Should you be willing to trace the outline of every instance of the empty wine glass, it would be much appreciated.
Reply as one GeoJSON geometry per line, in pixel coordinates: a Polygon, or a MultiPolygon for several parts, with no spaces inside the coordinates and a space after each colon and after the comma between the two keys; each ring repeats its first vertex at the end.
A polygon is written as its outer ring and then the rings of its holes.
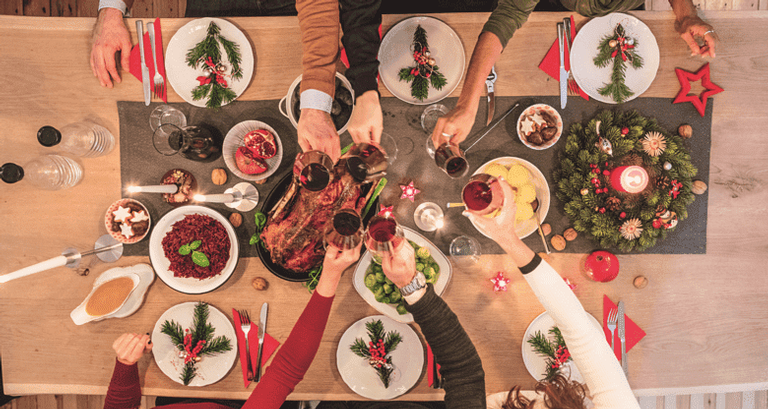
{"type": "Polygon", "coordinates": [[[179,127],[173,124],[167,123],[159,126],[155,131],[153,135],[153,145],[158,152],[166,156],[170,156],[178,153],[184,158],[200,162],[208,162],[216,159],[221,155],[223,140],[219,134],[212,132],[205,127],[195,126],[191,126],[179,127]]]}
{"type": "Polygon", "coordinates": [[[491,214],[502,207],[504,200],[504,196],[502,188],[498,179],[490,175],[484,173],[480,173],[472,176],[462,190],[462,200],[467,210],[481,216],[491,214]]]}
{"type": "Polygon", "coordinates": [[[333,162],[329,156],[321,151],[315,150],[304,152],[298,154],[294,163],[293,171],[294,175],[298,180],[301,186],[311,191],[321,191],[330,183],[333,166],[333,162]]]}
{"type": "Polygon", "coordinates": [[[459,264],[473,264],[479,261],[481,253],[480,245],[477,240],[469,236],[461,235],[452,240],[449,247],[449,253],[452,259],[459,264]]]}
{"type": "Polygon", "coordinates": [[[404,240],[404,234],[402,228],[391,214],[381,214],[373,217],[370,221],[365,236],[365,244],[374,257],[374,261],[379,262],[382,257],[393,253],[404,240]]]}
{"type": "Polygon", "coordinates": [[[325,233],[324,244],[326,248],[329,244],[334,246],[341,250],[354,249],[363,239],[364,234],[362,221],[358,213],[352,209],[340,209],[334,216],[331,223],[328,227],[325,233]]]}
{"type": "Polygon", "coordinates": [[[149,119],[150,126],[153,132],[159,127],[164,124],[172,124],[183,129],[187,125],[187,121],[183,112],[169,105],[160,105],[151,112],[149,119]]]}
{"type": "Polygon", "coordinates": [[[398,147],[396,142],[394,138],[390,135],[386,133],[382,132],[379,144],[378,144],[385,154],[386,155],[388,164],[391,165],[394,163],[397,158],[398,152],[398,147]]]}

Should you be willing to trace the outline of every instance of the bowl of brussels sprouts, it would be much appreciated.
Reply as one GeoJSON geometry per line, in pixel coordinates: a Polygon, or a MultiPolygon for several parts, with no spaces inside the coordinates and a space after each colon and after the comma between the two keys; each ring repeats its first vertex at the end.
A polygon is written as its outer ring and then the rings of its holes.
{"type": "MultiPolygon", "coordinates": [[[[374,260],[370,252],[366,251],[360,259],[353,273],[353,283],[360,296],[379,312],[397,321],[405,323],[413,323],[413,316],[405,310],[405,305],[398,288],[385,276],[380,263],[374,260]]],[[[452,274],[452,267],[446,256],[433,244],[427,239],[412,229],[403,226],[404,236],[413,247],[415,252],[416,269],[424,274],[428,283],[432,283],[438,296],[443,294],[452,274]]]]}

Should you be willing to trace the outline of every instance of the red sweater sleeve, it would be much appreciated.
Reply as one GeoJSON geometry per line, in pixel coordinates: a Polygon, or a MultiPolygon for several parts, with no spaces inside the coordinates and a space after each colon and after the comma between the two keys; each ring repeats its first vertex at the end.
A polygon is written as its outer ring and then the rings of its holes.
{"type": "Polygon", "coordinates": [[[136,408],[140,406],[141,398],[141,393],[138,369],[138,364],[126,365],[116,360],[114,371],[105,399],[104,409],[121,409],[136,408]]]}
{"type": "Polygon", "coordinates": [[[293,328],[288,338],[276,354],[271,364],[245,404],[242,409],[278,409],[295,387],[303,378],[315,356],[320,344],[334,297],[323,297],[315,291],[299,319],[293,328]]]}

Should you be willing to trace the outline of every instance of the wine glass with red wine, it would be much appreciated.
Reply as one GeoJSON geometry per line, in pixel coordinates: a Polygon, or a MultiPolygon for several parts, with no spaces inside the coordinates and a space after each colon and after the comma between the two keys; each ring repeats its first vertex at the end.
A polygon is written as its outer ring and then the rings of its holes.
{"type": "Polygon", "coordinates": [[[504,196],[502,188],[498,179],[490,175],[483,173],[472,176],[466,185],[462,188],[462,200],[467,210],[478,215],[482,216],[490,214],[501,208],[504,202],[504,196]]]}
{"type": "Polygon", "coordinates": [[[328,227],[325,234],[324,244],[326,248],[330,244],[341,250],[345,250],[354,249],[363,239],[364,234],[362,221],[359,215],[352,209],[340,209],[334,216],[331,223],[328,227]]]}
{"type": "Polygon", "coordinates": [[[366,143],[355,143],[341,158],[345,165],[347,171],[357,182],[377,180],[386,175],[389,163],[387,153],[378,145],[366,143]]]}
{"type": "Polygon", "coordinates": [[[447,143],[445,143],[436,149],[433,144],[431,138],[427,137],[427,153],[434,159],[438,167],[439,167],[452,178],[459,178],[464,176],[468,171],[469,167],[463,151],[458,145],[447,143]]]}
{"type": "Polygon", "coordinates": [[[333,168],[333,162],[328,155],[321,151],[314,150],[305,152],[298,154],[294,163],[293,171],[301,186],[311,191],[320,191],[326,188],[330,182],[333,168]]]}
{"type": "MultiPolygon", "coordinates": [[[[365,245],[371,253],[379,258],[392,253],[403,243],[404,239],[403,229],[397,222],[391,214],[383,214],[374,216],[370,221],[365,236],[365,245]]],[[[374,261],[377,261],[377,257],[374,257],[374,261]]]]}

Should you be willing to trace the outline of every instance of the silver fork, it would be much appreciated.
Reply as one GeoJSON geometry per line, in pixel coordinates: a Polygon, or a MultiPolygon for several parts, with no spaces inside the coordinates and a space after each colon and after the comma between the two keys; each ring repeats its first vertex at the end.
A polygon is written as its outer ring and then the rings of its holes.
{"type": "Polygon", "coordinates": [[[238,310],[238,314],[240,315],[241,328],[244,333],[245,343],[245,348],[247,364],[247,377],[249,381],[253,379],[253,374],[251,362],[250,351],[248,345],[248,335],[251,329],[251,323],[248,312],[245,310],[238,310]]]}
{"type": "MultiPolygon", "coordinates": [[[[578,86],[573,76],[571,68],[568,71],[568,92],[569,96],[576,96],[580,95],[578,86]]],[[[569,61],[572,48],[571,23],[570,18],[564,18],[563,20],[567,43],[567,47],[569,55],[569,61]]]]}
{"type": "Polygon", "coordinates": [[[163,89],[165,84],[162,76],[159,72],[157,62],[157,55],[156,50],[154,25],[151,21],[148,25],[148,30],[150,38],[151,46],[153,57],[154,67],[155,73],[153,77],[154,89],[154,94],[156,98],[161,98],[163,89]]]}
{"type": "Polygon", "coordinates": [[[611,334],[611,349],[615,354],[614,341],[614,333],[617,326],[618,310],[616,309],[610,309],[607,319],[607,326],[611,334]]]}

